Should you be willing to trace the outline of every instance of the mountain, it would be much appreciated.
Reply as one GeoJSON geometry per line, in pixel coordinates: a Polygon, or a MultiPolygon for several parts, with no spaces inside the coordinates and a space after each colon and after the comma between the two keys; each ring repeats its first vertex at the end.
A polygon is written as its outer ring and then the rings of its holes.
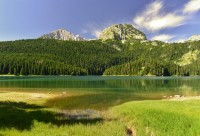
{"type": "Polygon", "coordinates": [[[54,39],[68,41],[68,40],[77,41],[85,41],[86,39],[78,35],[74,35],[74,34],[64,29],[60,29],[53,31],[48,34],[45,34],[39,38],[44,39],[54,39]]]}
{"type": "Polygon", "coordinates": [[[43,36],[38,39],[24,40],[0,42],[0,74],[21,75],[137,75],[141,76],[145,75],[166,76],[171,76],[180,75],[178,76],[200,75],[200,45],[199,47],[200,41],[196,41],[198,36],[192,36],[194,37],[189,39],[192,41],[181,43],[166,43],[159,41],[150,41],[146,40],[146,36],[140,31],[136,29],[131,25],[127,24],[118,24],[109,27],[102,31],[100,38],[101,40],[92,40],[82,41],[84,38],[78,35],[76,36],[64,29],[57,30],[43,36]]]}
{"type": "Polygon", "coordinates": [[[79,35],[75,35],[74,40],[77,41],[86,41],[87,39],[82,37],[79,35]]]}
{"type": "Polygon", "coordinates": [[[130,24],[117,24],[113,25],[109,27],[104,29],[101,33],[99,37],[99,39],[102,39],[104,41],[109,39],[125,41],[126,40],[146,40],[146,37],[144,33],[140,31],[135,28],[130,24]]]}
{"type": "Polygon", "coordinates": [[[200,41],[200,35],[194,35],[190,37],[188,41],[200,41]]]}

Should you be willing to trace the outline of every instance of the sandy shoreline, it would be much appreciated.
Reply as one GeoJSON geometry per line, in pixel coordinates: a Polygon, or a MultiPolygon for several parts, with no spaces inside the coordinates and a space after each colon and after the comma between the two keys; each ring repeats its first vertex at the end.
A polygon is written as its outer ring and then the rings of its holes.
{"type": "Polygon", "coordinates": [[[192,100],[200,100],[200,95],[187,96],[181,95],[175,95],[173,96],[163,96],[163,99],[161,100],[177,101],[181,101],[192,100]]]}
{"type": "Polygon", "coordinates": [[[60,94],[43,93],[23,92],[12,92],[4,91],[0,91],[0,101],[6,101],[19,102],[23,102],[38,103],[42,103],[49,99],[51,99],[61,96],[60,94]]]}
{"type": "Polygon", "coordinates": [[[185,96],[175,95],[174,97],[165,99],[164,100],[176,101],[180,101],[193,100],[200,100],[200,96],[185,96]]]}
{"type": "MultiPolygon", "coordinates": [[[[6,101],[19,102],[25,102],[37,104],[43,104],[47,101],[51,99],[62,97],[71,96],[71,95],[65,92],[57,93],[53,93],[35,92],[24,92],[6,91],[0,91],[0,102],[6,101]]],[[[200,100],[200,96],[188,96],[174,95],[169,97],[163,96],[163,100],[172,101],[178,101],[195,100],[200,100]]]]}

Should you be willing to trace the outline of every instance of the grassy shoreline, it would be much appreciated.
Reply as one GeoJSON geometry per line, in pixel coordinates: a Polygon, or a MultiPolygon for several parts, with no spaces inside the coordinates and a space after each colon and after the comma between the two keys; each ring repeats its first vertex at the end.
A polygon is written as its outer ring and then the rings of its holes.
{"type": "Polygon", "coordinates": [[[198,136],[200,133],[200,119],[199,115],[200,111],[199,105],[200,103],[199,99],[197,100],[193,100],[189,99],[191,100],[179,101],[160,100],[154,101],[131,102],[117,106],[113,108],[113,113],[117,114],[119,118],[120,118],[130,126],[139,136],[148,136],[152,135],[159,136],[170,136],[174,135],[179,136],[198,136]]]}
{"type": "Polygon", "coordinates": [[[184,76],[178,75],[164,76],[158,76],[149,74],[147,75],[141,75],[143,76],[137,75],[102,75],[104,74],[100,75],[20,75],[6,74],[0,74],[0,77],[10,77],[14,76],[19,77],[26,77],[26,76],[30,77],[32,76],[36,77],[39,76],[37,77],[47,76],[45,77],[52,76],[62,76],[60,77],[65,76],[73,76],[71,77],[76,76],[95,76],[110,77],[116,77],[114,76],[119,77],[124,77],[122,76],[127,77],[165,77],[163,78],[168,77],[200,77],[199,75],[194,75],[184,76]]]}
{"type": "Polygon", "coordinates": [[[171,135],[182,136],[182,135],[189,136],[198,136],[200,133],[200,96],[190,97],[185,97],[181,99],[172,99],[158,100],[138,101],[130,102],[115,106],[105,111],[99,111],[87,109],[83,110],[75,110],[71,111],[67,110],[61,110],[43,106],[45,101],[58,96],[54,94],[42,93],[33,93],[15,92],[10,92],[10,98],[8,92],[0,92],[0,135],[18,136],[35,135],[43,136],[47,135],[72,136],[90,136],[94,135],[105,136],[109,136],[114,135],[119,136],[126,135],[126,127],[130,127],[134,134],[138,136],[167,136],[171,135]],[[2,99],[3,95],[10,99],[2,99]],[[19,97],[21,99],[15,99],[19,97]]]}

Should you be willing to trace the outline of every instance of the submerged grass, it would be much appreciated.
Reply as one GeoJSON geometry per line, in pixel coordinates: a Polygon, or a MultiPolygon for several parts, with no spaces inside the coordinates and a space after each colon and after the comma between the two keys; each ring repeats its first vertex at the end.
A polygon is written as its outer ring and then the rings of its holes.
{"type": "Polygon", "coordinates": [[[124,134],[123,124],[120,125],[118,121],[113,118],[110,118],[106,116],[100,115],[102,114],[96,115],[96,111],[90,110],[81,112],[80,110],[78,114],[70,114],[70,111],[53,111],[52,109],[48,110],[49,109],[44,109],[40,106],[23,103],[9,102],[0,102],[0,135],[17,136],[31,136],[35,135],[40,136],[53,136],[57,135],[62,136],[82,136],[103,135],[101,136],[111,135],[120,136],[124,134]]]}

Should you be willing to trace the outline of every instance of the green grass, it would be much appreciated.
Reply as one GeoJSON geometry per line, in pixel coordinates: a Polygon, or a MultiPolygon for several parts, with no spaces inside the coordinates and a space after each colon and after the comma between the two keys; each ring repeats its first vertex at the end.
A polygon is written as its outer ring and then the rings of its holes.
{"type": "Polygon", "coordinates": [[[124,123],[128,123],[132,128],[136,129],[137,135],[141,136],[150,135],[151,133],[156,135],[157,136],[196,136],[200,135],[200,101],[196,100],[196,101],[192,100],[184,101],[172,101],[163,100],[159,101],[150,101],[132,102],[121,105],[114,108],[113,109],[113,113],[118,115],[118,117],[122,119],[124,123]]]}
{"type": "Polygon", "coordinates": [[[17,136],[53,136],[92,136],[96,135],[101,136],[122,136],[126,135],[125,130],[125,126],[129,126],[136,131],[137,136],[182,136],[200,136],[200,100],[175,101],[163,100],[156,100],[154,101],[139,101],[126,103],[112,108],[106,111],[97,112],[89,110],[77,111],[57,110],[53,108],[48,108],[41,106],[31,104],[14,102],[0,102],[0,135],[17,136]]]}
{"type": "Polygon", "coordinates": [[[119,124],[119,121],[111,117],[107,117],[107,115],[101,115],[104,113],[91,110],[75,111],[71,111],[57,110],[52,108],[48,108],[41,106],[19,102],[0,102],[0,135],[17,136],[36,136],[34,135],[41,136],[56,136],[54,135],[63,136],[85,136],[100,135],[105,136],[107,135],[120,136],[124,134],[124,129],[123,124],[119,124]]]}
{"type": "Polygon", "coordinates": [[[17,130],[7,130],[0,134],[14,136],[95,136],[93,135],[100,136],[123,136],[124,134],[123,126],[119,125],[117,124],[119,123],[110,123],[108,122],[103,124],[99,123],[98,123],[94,125],[88,125],[86,126],[82,124],[79,124],[67,126],[60,126],[60,127],[49,124],[34,122],[35,127],[30,131],[25,130],[25,131],[22,132],[17,130]]]}

